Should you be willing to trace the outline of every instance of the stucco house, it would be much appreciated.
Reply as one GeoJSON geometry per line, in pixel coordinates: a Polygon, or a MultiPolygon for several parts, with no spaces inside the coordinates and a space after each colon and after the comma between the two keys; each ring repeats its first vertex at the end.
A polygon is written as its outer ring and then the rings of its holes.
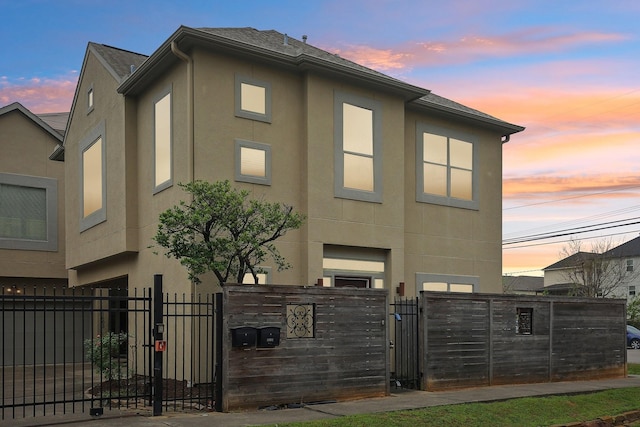
{"type": "Polygon", "coordinates": [[[50,161],[49,156],[61,145],[68,114],[35,114],[18,102],[0,108],[0,145],[2,152],[0,159],[0,285],[9,289],[42,284],[64,286],[67,282],[67,272],[65,267],[64,180],[64,163],[50,161]]]}
{"type": "MultiPolygon", "coordinates": [[[[49,156],[62,146],[63,136],[69,113],[35,114],[18,102],[0,108],[0,219],[0,295],[4,296],[0,304],[0,313],[6,313],[6,303],[15,311],[23,308],[24,301],[10,301],[13,295],[22,296],[43,295],[67,286],[67,270],[65,265],[64,162],[49,160],[49,156]]],[[[34,349],[35,320],[23,314],[19,318],[3,315],[0,319],[0,331],[3,345],[0,355],[0,365],[10,364],[15,362],[34,363],[52,362],[34,349]]],[[[30,306],[41,311],[40,315],[43,323],[51,319],[51,313],[39,301],[29,301],[30,306]]],[[[53,333],[46,337],[46,343],[60,350],[64,340],[55,340],[53,333]]]]}
{"type": "MultiPolygon", "coordinates": [[[[255,197],[286,203],[307,216],[306,224],[277,241],[280,252],[293,267],[281,272],[267,264],[262,281],[275,284],[341,286],[386,288],[393,297],[402,282],[407,295],[415,295],[422,289],[469,292],[502,292],[501,271],[502,144],[524,129],[313,46],[306,36],[299,40],[276,31],[261,31],[251,28],[193,28],[181,26],[149,56],[95,43],[88,43],[64,140],[66,212],[66,265],[71,285],[132,289],[149,286],[154,274],[163,274],[167,292],[193,293],[196,285],[189,282],[185,269],[175,260],[166,258],[153,243],[160,213],[187,197],[178,184],[198,180],[230,180],[234,186],[249,190],[255,197]]],[[[198,290],[216,290],[214,276],[203,278],[198,290]]]]}

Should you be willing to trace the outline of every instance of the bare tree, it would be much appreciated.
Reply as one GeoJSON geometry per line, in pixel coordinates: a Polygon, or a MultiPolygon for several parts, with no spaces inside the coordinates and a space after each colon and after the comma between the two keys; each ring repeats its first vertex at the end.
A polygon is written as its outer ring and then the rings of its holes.
{"type": "Polygon", "coordinates": [[[633,281],[638,275],[638,271],[628,271],[624,254],[616,252],[617,245],[610,239],[601,239],[593,242],[589,251],[582,251],[582,242],[578,240],[572,240],[562,249],[561,254],[565,262],[563,274],[567,282],[573,285],[572,295],[595,298],[618,297],[626,296],[625,285],[633,281]]]}

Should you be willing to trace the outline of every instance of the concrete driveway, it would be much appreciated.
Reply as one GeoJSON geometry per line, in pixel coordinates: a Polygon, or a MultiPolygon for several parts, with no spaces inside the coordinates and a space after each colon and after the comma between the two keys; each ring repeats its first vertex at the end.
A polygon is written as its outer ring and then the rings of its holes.
{"type": "Polygon", "coordinates": [[[640,364],[640,349],[635,349],[637,350],[632,349],[628,349],[627,352],[627,363],[629,363],[640,364]]]}

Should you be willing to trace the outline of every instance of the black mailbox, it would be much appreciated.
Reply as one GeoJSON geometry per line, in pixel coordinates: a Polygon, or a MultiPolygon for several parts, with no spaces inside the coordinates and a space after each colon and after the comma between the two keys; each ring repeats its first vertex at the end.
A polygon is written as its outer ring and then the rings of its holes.
{"type": "Polygon", "coordinates": [[[279,345],[280,341],[280,327],[263,327],[258,329],[258,347],[274,347],[279,345]]]}
{"type": "Polygon", "coordinates": [[[232,343],[232,347],[253,347],[256,345],[257,333],[257,329],[253,327],[244,326],[242,327],[231,328],[232,343]]]}

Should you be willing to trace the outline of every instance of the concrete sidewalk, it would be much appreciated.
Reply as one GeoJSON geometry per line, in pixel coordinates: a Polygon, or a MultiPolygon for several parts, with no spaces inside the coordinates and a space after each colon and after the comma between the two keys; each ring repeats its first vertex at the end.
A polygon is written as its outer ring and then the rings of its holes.
{"type": "Polygon", "coordinates": [[[34,418],[1,421],[0,425],[23,427],[69,424],[75,427],[120,427],[124,426],[139,427],[160,426],[183,427],[209,427],[213,425],[227,427],[252,426],[329,419],[348,415],[374,413],[474,402],[486,402],[533,396],[576,394],[626,387],[640,387],[640,376],[630,376],[626,378],[587,381],[547,383],[482,387],[457,391],[435,392],[393,390],[390,396],[378,398],[343,402],[309,405],[300,408],[229,413],[218,413],[214,412],[193,414],[187,413],[168,413],[162,416],[154,417],[129,412],[107,411],[100,418],[92,418],[87,414],[73,414],[50,416],[42,419],[34,418]]]}

